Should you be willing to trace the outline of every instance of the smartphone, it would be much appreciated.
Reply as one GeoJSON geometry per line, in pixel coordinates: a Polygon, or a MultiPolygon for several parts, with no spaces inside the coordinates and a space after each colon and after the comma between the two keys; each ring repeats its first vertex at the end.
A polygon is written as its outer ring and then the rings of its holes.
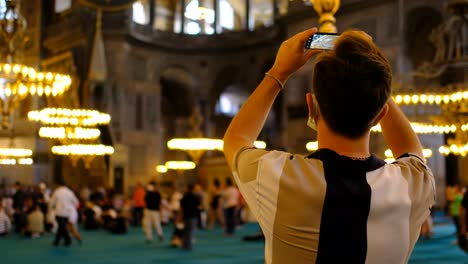
{"type": "Polygon", "coordinates": [[[306,41],[305,48],[309,49],[330,50],[333,49],[335,41],[339,37],[340,33],[330,33],[318,32],[313,35],[306,41]]]}

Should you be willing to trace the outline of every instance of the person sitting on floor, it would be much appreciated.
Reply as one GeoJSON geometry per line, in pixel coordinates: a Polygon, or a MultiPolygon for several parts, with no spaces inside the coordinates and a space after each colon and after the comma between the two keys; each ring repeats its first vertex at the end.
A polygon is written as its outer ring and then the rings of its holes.
{"type": "Polygon", "coordinates": [[[89,201],[87,203],[86,201],[86,206],[83,213],[83,217],[84,229],[89,230],[94,230],[99,228],[100,222],[101,210],[98,206],[93,203],[89,201]]]}
{"type": "Polygon", "coordinates": [[[37,204],[31,208],[30,212],[27,216],[27,223],[26,228],[25,235],[32,238],[37,238],[41,236],[44,232],[45,231],[44,226],[44,215],[37,204]]]}
{"type": "Polygon", "coordinates": [[[3,204],[0,199],[0,236],[3,236],[8,235],[11,229],[11,223],[10,219],[3,208],[3,204]]]}

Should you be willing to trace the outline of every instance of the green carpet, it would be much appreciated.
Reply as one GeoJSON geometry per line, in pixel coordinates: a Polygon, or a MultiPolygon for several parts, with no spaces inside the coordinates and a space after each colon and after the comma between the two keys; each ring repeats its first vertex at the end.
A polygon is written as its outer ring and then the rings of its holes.
{"type": "MultiPolygon", "coordinates": [[[[63,263],[65,264],[82,263],[90,264],[125,263],[137,264],[156,263],[212,264],[219,263],[233,264],[242,263],[264,263],[262,242],[241,242],[241,237],[248,234],[252,234],[258,231],[258,225],[250,224],[241,229],[232,237],[223,237],[223,230],[217,229],[210,231],[196,231],[196,243],[192,252],[188,252],[167,246],[172,231],[171,227],[165,227],[165,241],[161,243],[157,241],[146,245],[144,236],[140,228],[131,228],[127,235],[113,235],[103,231],[82,231],[84,242],[81,247],[75,243],[69,248],[52,246],[53,235],[49,234],[34,240],[20,237],[14,234],[6,237],[0,237],[0,264],[42,263],[53,264],[63,263]]],[[[435,228],[433,238],[429,240],[420,240],[416,246],[410,261],[411,264],[434,264],[438,263],[451,264],[468,264],[468,256],[452,244],[455,239],[453,234],[454,230],[451,225],[442,225],[435,228]]]]}

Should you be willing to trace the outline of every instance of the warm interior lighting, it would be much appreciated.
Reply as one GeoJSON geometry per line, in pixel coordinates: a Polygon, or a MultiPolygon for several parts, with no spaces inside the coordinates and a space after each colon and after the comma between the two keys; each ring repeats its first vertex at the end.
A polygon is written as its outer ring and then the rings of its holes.
{"type": "Polygon", "coordinates": [[[468,153],[468,143],[466,144],[454,144],[441,146],[439,149],[439,152],[444,155],[454,154],[455,155],[459,155],[463,157],[465,157],[468,153]]]}
{"type": "Polygon", "coordinates": [[[32,156],[33,153],[31,149],[13,148],[0,148],[0,165],[32,165],[33,163],[33,159],[29,157],[32,156]]]}
{"type": "Polygon", "coordinates": [[[169,149],[194,150],[223,150],[223,142],[221,139],[199,138],[175,138],[168,141],[167,145],[169,149]]]}
{"type": "MultiPolygon", "coordinates": [[[[386,149],[384,153],[385,157],[386,157],[385,161],[390,162],[388,161],[393,162],[395,160],[392,151],[390,149],[386,149]]],[[[423,154],[424,158],[431,158],[433,153],[431,149],[425,148],[423,150],[423,154]]]]}
{"type": "Polygon", "coordinates": [[[465,87],[465,90],[447,94],[401,94],[393,96],[393,98],[397,104],[427,104],[431,105],[435,104],[436,105],[460,102],[464,100],[468,100],[468,87],[465,87]]]}
{"type": "MultiPolygon", "coordinates": [[[[445,125],[434,125],[430,124],[420,123],[411,122],[411,125],[415,133],[420,134],[443,134],[454,133],[457,131],[457,127],[455,124],[445,125]]],[[[373,132],[381,132],[382,130],[380,124],[378,124],[370,129],[373,132]]]]}
{"type": "Polygon", "coordinates": [[[85,156],[97,156],[110,155],[114,153],[114,148],[110,146],[103,145],[79,144],[74,144],[70,145],[52,146],[52,153],[58,155],[64,155],[85,156]]]}
{"type": "Polygon", "coordinates": [[[77,109],[55,108],[46,108],[39,111],[30,111],[28,114],[28,119],[31,121],[35,121],[40,122],[46,125],[63,126],[86,126],[84,127],[92,126],[109,124],[111,118],[109,114],[102,113],[96,110],[84,109],[77,109]]]}
{"type": "MultiPolygon", "coordinates": [[[[217,150],[222,151],[224,142],[220,139],[200,138],[175,138],[168,141],[167,145],[169,149],[192,150],[217,150]]],[[[267,144],[263,141],[255,141],[254,146],[260,149],[265,149],[267,144]]]]}
{"type": "Polygon", "coordinates": [[[93,128],[71,127],[41,127],[39,131],[39,135],[41,138],[58,139],[83,139],[90,140],[97,139],[100,135],[100,130],[93,128]]]}
{"type": "Polygon", "coordinates": [[[191,170],[195,168],[196,166],[197,165],[193,162],[189,161],[169,161],[165,163],[165,167],[168,169],[177,170],[191,170]]]}
{"type": "Polygon", "coordinates": [[[32,151],[31,149],[13,148],[0,148],[0,157],[26,157],[31,156],[33,152],[32,151]]]}
{"type": "Polygon", "coordinates": [[[157,165],[156,167],[156,171],[159,173],[165,173],[169,170],[168,169],[165,165],[157,165]]]}
{"type": "Polygon", "coordinates": [[[262,141],[255,141],[254,144],[255,147],[259,149],[265,149],[266,147],[266,142],[262,141]]]}
{"type": "Polygon", "coordinates": [[[318,149],[318,141],[311,141],[313,142],[308,142],[306,145],[306,149],[309,151],[314,151],[318,149]]]}
{"type": "Polygon", "coordinates": [[[28,95],[36,95],[57,96],[61,95],[68,90],[71,85],[72,81],[70,76],[51,72],[37,72],[34,68],[19,64],[0,64],[0,94],[4,96],[19,96],[24,97],[28,95]]]}
{"type": "Polygon", "coordinates": [[[33,159],[29,158],[22,158],[18,159],[8,158],[4,158],[0,159],[0,165],[32,165],[33,163],[33,159]]]}

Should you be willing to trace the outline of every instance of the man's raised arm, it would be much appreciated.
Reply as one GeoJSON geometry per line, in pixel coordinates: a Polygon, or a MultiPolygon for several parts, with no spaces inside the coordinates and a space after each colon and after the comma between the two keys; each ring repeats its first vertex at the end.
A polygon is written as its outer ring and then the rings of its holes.
{"type": "Polygon", "coordinates": [[[380,122],[382,128],[382,132],[385,140],[392,152],[394,157],[396,158],[406,153],[413,153],[419,156],[423,160],[425,160],[423,154],[422,148],[419,139],[413,130],[410,123],[404,114],[397,105],[391,97],[388,102],[389,109],[387,113],[380,122]]]}
{"type": "Polygon", "coordinates": [[[282,43],[273,66],[268,72],[265,77],[241,108],[230,124],[224,136],[224,152],[229,166],[233,168],[233,159],[238,150],[244,147],[251,147],[261,131],[274,101],[278,93],[289,77],[292,74],[305,64],[314,54],[318,53],[318,51],[310,50],[304,51],[305,41],[316,32],[316,27],[297,34],[291,38],[282,43]]]}

